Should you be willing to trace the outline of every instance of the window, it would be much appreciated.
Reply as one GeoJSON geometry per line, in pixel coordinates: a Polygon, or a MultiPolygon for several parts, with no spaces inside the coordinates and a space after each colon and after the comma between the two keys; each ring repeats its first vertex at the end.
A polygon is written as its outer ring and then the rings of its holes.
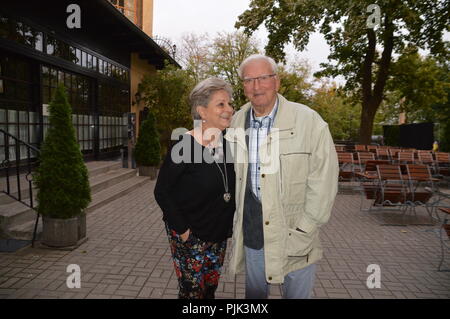
{"type": "Polygon", "coordinates": [[[86,52],[82,51],[82,65],[83,67],[87,67],[87,56],[86,52]]]}
{"type": "MultiPolygon", "coordinates": [[[[93,152],[93,146],[94,132],[93,128],[94,122],[94,117],[91,115],[92,111],[90,110],[89,103],[90,92],[89,87],[90,82],[88,78],[80,75],[60,70],[47,66],[42,66],[41,70],[43,79],[42,86],[43,104],[49,104],[54,92],[59,84],[64,84],[67,90],[69,103],[71,104],[72,110],[72,121],[76,130],[77,138],[81,148],[85,152],[93,152]]],[[[44,115],[44,131],[48,130],[48,116],[44,115]]]]}
{"type": "MultiPolygon", "coordinates": [[[[38,121],[38,117],[32,97],[32,93],[36,83],[33,83],[31,64],[28,60],[21,58],[7,55],[3,52],[0,52],[0,128],[19,138],[28,143],[35,143],[38,121]]],[[[16,152],[17,148],[13,139],[9,139],[10,145],[8,151],[10,160],[14,160],[19,156],[16,152]]],[[[5,159],[6,151],[3,138],[0,141],[0,162],[5,159]]],[[[27,154],[25,146],[21,145],[19,148],[21,160],[26,158],[27,154]]],[[[32,158],[37,155],[31,154],[32,158]]]]}
{"type": "Polygon", "coordinates": [[[47,42],[46,49],[46,53],[50,55],[54,55],[55,51],[56,41],[56,39],[51,36],[47,36],[47,42]]]}
{"type": "MultiPolygon", "coordinates": [[[[80,66],[94,71],[122,82],[128,83],[129,72],[121,67],[105,61],[93,54],[85,52],[81,49],[71,45],[60,39],[52,33],[45,33],[27,24],[5,16],[0,15],[0,38],[7,39],[52,56],[60,58],[80,66]]],[[[123,8],[124,12],[133,7],[129,5],[135,1],[115,1],[115,5],[123,8]]],[[[5,81],[0,81],[0,91],[5,92],[6,85],[5,81]]],[[[11,92],[16,89],[12,87],[11,92]]]]}
{"type": "Polygon", "coordinates": [[[92,55],[91,54],[87,54],[87,67],[91,69],[93,64],[92,57],[92,55]]]}
{"type": "Polygon", "coordinates": [[[82,55],[81,50],[77,48],[76,51],[76,64],[81,66],[82,64],[82,55]]]}

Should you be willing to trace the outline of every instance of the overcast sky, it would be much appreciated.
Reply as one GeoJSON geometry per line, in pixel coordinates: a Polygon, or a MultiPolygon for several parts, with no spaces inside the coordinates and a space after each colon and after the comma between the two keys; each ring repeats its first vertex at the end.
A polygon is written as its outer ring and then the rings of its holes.
{"type": "MultiPolygon", "coordinates": [[[[235,30],[234,25],[237,21],[237,17],[247,9],[251,0],[196,0],[192,1],[180,0],[154,0],[154,12],[153,35],[161,36],[169,39],[178,44],[180,36],[186,33],[191,33],[202,34],[206,32],[213,36],[222,31],[231,32],[235,30]]],[[[329,48],[321,34],[314,34],[311,38],[307,50],[298,53],[298,57],[309,60],[313,72],[320,70],[319,64],[326,61],[329,53],[329,48]]],[[[254,36],[263,44],[267,43],[267,32],[263,26],[254,36]]],[[[291,60],[295,51],[291,48],[287,50],[288,55],[291,60]]]]}

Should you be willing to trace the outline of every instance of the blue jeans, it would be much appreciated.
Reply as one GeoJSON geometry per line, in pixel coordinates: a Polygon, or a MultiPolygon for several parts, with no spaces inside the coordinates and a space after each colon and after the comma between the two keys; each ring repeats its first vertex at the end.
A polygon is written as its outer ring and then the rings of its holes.
{"type": "MultiPolygon", "coordinates": [[[[259,250],[255,250],[244,246],[246,261],[246,284],[245,299],[267,299],[269,294],[269,284],[266,282],[264,256],[264,249],[259,250]]],[[[282,287],[283,299],[310,299],[314,283],[316,268],[316,264],[312,264],[304,268],[294,271],[286,275],[282,287]]]]}

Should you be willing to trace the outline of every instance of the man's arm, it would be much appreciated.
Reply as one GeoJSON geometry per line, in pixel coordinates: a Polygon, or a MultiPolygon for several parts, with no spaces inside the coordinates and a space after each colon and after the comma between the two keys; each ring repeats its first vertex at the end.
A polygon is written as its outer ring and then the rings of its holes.
{"type": "Polygon", "coordinates": [[[321,126],[318,138],[313,141],[314,145],[310,161],[310,167],[306,185],[305,208],[305,212],[299,223],[298,227],[306,233],[310,233],[328,221],[335,198],[337,192],[339,167],[333,140],[329,131],[327,123],[321,126]]]}

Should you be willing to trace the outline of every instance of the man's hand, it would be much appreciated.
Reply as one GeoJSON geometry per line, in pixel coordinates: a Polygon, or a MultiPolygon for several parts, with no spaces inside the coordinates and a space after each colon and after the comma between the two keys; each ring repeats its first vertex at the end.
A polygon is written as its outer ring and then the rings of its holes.
{"type": "Polygon", "coordinates": [[[180,236],[183,242],[186,242],[188,238],[190,233],[190,229],[189,229],[184,233],[180,235],[180,236]]]}

